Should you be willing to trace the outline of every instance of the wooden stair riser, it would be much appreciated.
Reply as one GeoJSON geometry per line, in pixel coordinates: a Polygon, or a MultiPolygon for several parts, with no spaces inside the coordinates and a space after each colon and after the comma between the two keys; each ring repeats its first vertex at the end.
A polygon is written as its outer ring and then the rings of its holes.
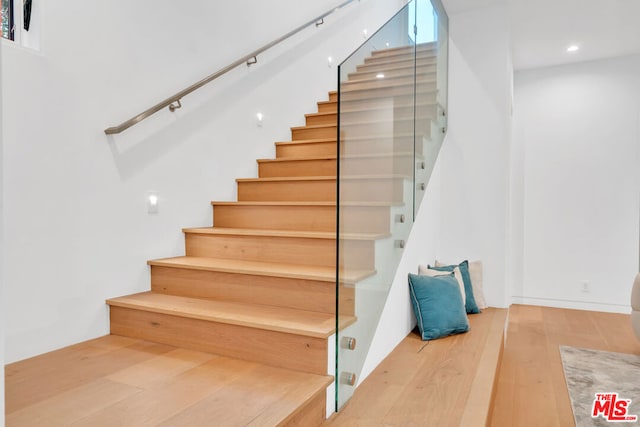
{"type": "Polygon", "coordinates": [[[337,112],[331,112],[333,113],[313,114],[306,114],[305,119],[306,126],[327,125],[335,125],[337,122],[337,112]]]}
{"type": "Polygon", "coordinates": [[[414,122],[412,119],[399,119],[394,121],[381,120],[372,122],[348,123],[340,126],[341,142],[346,143],[355,138],[361,138],[370,136],[374,137],[393,135],[407,135],[415,132],[428,138],[430,137],[431,129],[431,120],[422,120],[414,122]]]}
{"type": "Polygon", "coordinates": [[[341,174],[344,176],[351,176],[366,175],[374,171],[378,174],[386,174],[401,175],[409,177],[413,176],[415,165],[414,155],[410,154],[397,154],[394,156],[389,155],[370,157],[347,157],[341,159],[341,174]]]}
{"type": "MultiPolygon", "coordinates": [[[[415,128],[416,132],[427,137],[430,137],[431,125],[430,120],[426,119],[419,120],[414,123],[414,119],[397,119],[392,121],[388,119],[384,120],[374,120],[357,123],[349,123],[341,124],[340,129],[340,133],[344,141],[354,138],[373,136],[377,137],[390,135],[407,134],[413,133],[415,128]]],[[[326,125],[322,126],[302,127],[292,128],[293,140],[324,139],[329,138],[336,135],[337,130],[337,126],[333,125],[326,125]]]]}
{"type": "Polygon", "coordinates": [[[394,64],[400,62],[413,62],[414,60],[421,61],[429,61],[432,63],[437,63],[437,52],[433,51],[423,51],[416,54],[412,52],[402,53],[394,55],[375,55],[365,58],[364,63],[365,65],[382,64],[394,64]]]}
{"type": "Polygon", "coordinates": [[[387,87],[375,88],[363,90],[357,89],[354,90],[348,89],[341,92],[341,101],[346,102],[358,100],[378,100],[399,97],[413,97],[415,95],[423,102],[436,103],[436,96],[437,92],[433,82],[418,82],[416,87],[412,84],[391,86],[387,87]]]}
{"type": "Polygon", "coordinates": [[[432,54],[437,53],[437,45],[434,43],[429,43],[427,44],[420,44],[416,46],[402,46],[398,47],[379,50],[376,50],[371,53],[371,57],[377,58],[388,57],[395,57],[401,55],[412,55],[416,51],[419,55],[424,54],[432,54]]]}
{"type": "MultiPolygon", "coordinates": [[[[258,304],[312,311],[335,313],[335,282],[331,281],[307,280],[293,278],[247,274],[157,266],[151,266],[151,288],[154,292],[187,297],[212,299],[252,304],[258,304]]],[[[354,297],[353,288],[341,286],[340,297],[340,305],[343,309],[342,314],[352,315],[354,311],[354,297]]]]}
{"type": "Polygon", "coordinates": [[[414,58],[400,60],[384,61],[375,61],[356,66],[356,72],[363,71],[369,72],[370,71],[383,72],[388,69],[414,66],[419,67],[437,64],[437,59],[434,57],[429,57],[427,58],[417,58],[414,62],[414,58]]]}
{"type": "Polygon", "coordinates": [[[292,128],[291,131],[293,141],[300,140],[319,139],[336,138],[337,132],[337,127],[334,123],[333,125],[328,125],[312,127],[300,127],[292,128]]]}
{"type": "MultiPolygon", "coordinates": [[[[335,201],[337,186],[335,178],[331,179],[316,180],[274,181],[260,181],[238,182],[238,201],[335,201]]],[[[341,199],[356,202],[402,202],[403,191],[402,178],[373,178],[355,179],[343,178],[340,183],[341,199]]]]}
{"type": "Polygon", "coordinates": [[[329,93],[329,101],[332,102],[337,101],[337,95],[336,91],[332,91],[330,92],[329,93]]]}
{"type": "Polygon", "coordinates": [[[188,349],[212,353],[289,369],[323,375],[327,373],[327,339],[311,337],[196,319],[121,307],[112,306],[110,312],[112,334],[151,341],[188,349]]]}
{"type": "Polygon", "coordinates": [[[258,162],[258,173],[260,178],[279,177],[321,176],[336,176],[336,147],[334,142],[332,148],[334,153],[330,154],[333,158],[327,158],[296,160],[262,161],[258,162]]]}
{"type": "MultiPolygon", "coordinates": [[[[408,152],[414,150],[414,138],[410,136],[397,136],[393,137],[366,138],[358,139],[350,138],[345,145],[343,140],[342,155],[360,155],[387,154],[393,152],[408,152]]],[[[312,144],[304,143],[299,144],[295,142],[277,145],[276,150],[279,159],[320,156],[335,156],[337,147],[335,140],[312,144]]],[[[423,154],[423,149],[422,144],[417,144],[415,148],[417,154],[423,154]]]]}
{"type": "MultiPolygon", "coordinates": [[[[414,149],[414,140],[413,136],[404,135],[402,136],[394,136],[374,138],[351,138],[342,141],[341,147],[341,155],[343,159],[350,156],[386,154],[397,152],[412,152],[414,149]]],[[[416,152],[421,155],[421,145],[416,145],[416,152]]]]}
{"type": "MultiPolygon", "coordinates": [[[[396,77],[387,77],[385,73],[385,78],[376,78],[364,80],[357,80],[345,82],[341,84],[341,90],[366,90],[384,87],[400,85],[412,84],[416,78],[413,74],[409,75],[396,77]]],[[[435,73],[419,75],[418,80],[422,82],[431,82],[435,88],[437,82],[435,73]]]]}
{"type": "MultiPolygon", "coordinates": [[[[318,231],[334,231],[336,227],[336,206],[318,206],[314,205],[306,206],[285,205],[281,206],[273,205],[262,206],[258,205],[214,205],[214,226],[219,227],[277,230],[318,231]]],[[[347,225],[347,229],[354,233],[389,233],[389,208],[385,206],[349,206],[341,208],[342,221],[347,225]]]]}
{"type": "Polygon", "coordinates": [[[322,392],[315,396],[288,419],[279,424],[278,427],[297,427],[301,426],[312,427],[322,426],[326,421],[326,409],[327,401],[326,392],[322,392]]]}
{"type": "MultiPolygon", "coordinates": [[[[397,153],[393,155],[385,153],[377,156],[345,157],[341,158],[341,175],[346,176],[369,175],[373,172],[385,175],[402,175],[411,176],[413,172],[413,154],[397,153]]],[[[259,162],[259,176],[263,178],[276,177],[332,176],[336,176],[336,157],[328,159],[299,159],[259,162]]],[[[389,147],[389,151],[393,150],[393,147],[389,147]]]]}
{"type": "Polygon", "coordinates": [[[350,111],[344,111],[340,116],[340,125],[343,127],[364,122],[385,121],[391,120],[400,121],[414,121],[414,117],[417,122],[424,122],[436,119],[438,114],[438,107],[434,104],[421,104],[414,107],[413,105],[407,106],[395,105],[387,107],[371,108],[366,110],[350,111]]]}
{"type": "Polygon", "coordinates": [[[432,64],[428,65],[424,65],[419,67],[410,66],[408,67],[401,67],[389,68],[383,71],[359,71],[348,74],[348,81],[355,81],[373,79],[381,72],[385,75],[385,79],[408,76],[412,76],[415,74],[418,79],[421,79],[421,77],[432,76],[437,73],[437,64],[432,64]]]}
{"type": "MultiPolygon", "coordinates": [[[[325,266],[334,267],[336,262],[335,253],[335,239],[292,237],[223,235],[197,234],[187,233],[185,237],[186,255],[190,256],[245,260],[303,265],[325,266]]],[[[374,245],[372,240],[353,240],[350,245],[350,251],[353,251],[349,266],[353,268],[364,269],[374,269],[374,245]]]]}
{"type": "Polygon", "coordinates": [[[334,135],[332,138],[325,140],[310,143],[305,141],[303,142],[284,142],[276,144],[276,158],[301,157],[309,157],[331,155],[336,155],[337,151],[336,139],[337,135],[334,135]]]}
{"type": "Polygon", "coordinates": [[[337,111],[337,95],[335,101],[328,101],[318,102],[318,106],[317,109],[319,113],[336,113],[337,111]]]}
{"type": "MultiPolygon", "coordinates": [[[[380,97],[356,99],[348,99],[349,97],[341,100],[341,114],[354,114],[373,111],[392,111],[398,108],[412,107],[416,101],[416,100],[412,91],[411,94],[389,97],[380,97]]],[[[428,100],[419,98],[422,104],[426,104],[428,100]]]]}

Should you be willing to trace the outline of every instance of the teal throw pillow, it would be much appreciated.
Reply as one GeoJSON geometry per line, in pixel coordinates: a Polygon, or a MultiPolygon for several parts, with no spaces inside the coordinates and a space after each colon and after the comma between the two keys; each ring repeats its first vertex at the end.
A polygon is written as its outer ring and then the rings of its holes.
{"type": "Polygon", "coordinates": [[[463,280],[465,291],[466,296],[465,307],[467,313],[472,314],[480,313],[480,309],[479,309],[474,297],[472,284],[469,271],[468,263],[467,259],[461,263],[457,265],[451,265],[435,267],[436,266],[429,266],[428,268],[437,270],[442,271],[449,271],[453,272],[455,267],[459,267],[461,275],[463,280]]]}
{"type": "Polygon", "coordinates": [[[446,336],[466,332],[470,329],[458,283],[453,274],[433,277],[409,274],[409,283],[411,299],[421,336],[423,340],[431,340],[446,336]]]}

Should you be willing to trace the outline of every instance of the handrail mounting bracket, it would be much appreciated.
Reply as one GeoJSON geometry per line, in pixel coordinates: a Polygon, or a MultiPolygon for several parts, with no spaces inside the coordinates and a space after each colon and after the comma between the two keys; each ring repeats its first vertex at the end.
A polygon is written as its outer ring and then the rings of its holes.
{"type": "Polygon", "coordinates": [[[170,107],[168,107],[171,112],[173,112],[177,109],[181,108],[182,106],[180,100],[179,98],[176,102],[178,103],[173,103],[168,106],[170,107]]]}

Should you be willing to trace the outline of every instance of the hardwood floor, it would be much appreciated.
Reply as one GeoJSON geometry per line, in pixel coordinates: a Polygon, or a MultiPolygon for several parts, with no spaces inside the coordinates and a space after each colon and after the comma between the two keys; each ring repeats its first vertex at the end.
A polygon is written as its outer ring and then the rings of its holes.
{"type": "Polygon", "coordinates": [[[392,426],[396,427],[413,426],[484,426],[489,415],[494,388],[494,380],[499,363],[507,314],[507,309],[487,309],[481,314],[469,316],[471,332],[425,342],[415,332],[410,334],[371,374],[359,387],[353,397],[338,414],[334,415],[326,424],[332,426],[392,426]]]}
{"type": "MultiPolygon", "coordinates": [[[[491,425],[495,427],[529,427],[534,426],[565,427],[574,425],[573,417],[558,348],[564,345],[640,355],[640,343],[632,332],[629,315],[530,306],[514,305],[510,307],[507,337],[493,408],[491,425]]],[[[466,426],[471,424],[462,421],[466,403],[459,390],[469,386],[469,377],[465,378],[459,362],[468,358],[453,355],[454,348],[461,353],[477,348],[467,341],[472,335],[460,335],[424,344],[416,334],[410,334],[366,380],[343,410],[331,418],[326,424],[340,426],[466,426]],[[452,375],[457,378],[453,385],[444,379],[452,375]]],[[[470,316],[472,323],[482,318],[470,316]]]]}
{"type": "Polygon", "coordinates": [[[6,426],[52,426],[246,426],[299,425],[297,420],[310,420],[305,425],[316,425],[324,417],[325,388],[332,381],[331,377],[298,372],[241,360],[118,336],[111,335],[79,344],[9,365],[5,366],[6,406],[6,426]]]}
{"type": "Polygon", "coordinates": [[[537,426],[562,427],[574,425],[573,417],[558,348],[562,345],[625,353],[640,354],[640,343],[631,330],[630,315],[517,305],[513,305],[510,309],[509,327],[493,414],[492,426],[499,427],[537,426]]]}

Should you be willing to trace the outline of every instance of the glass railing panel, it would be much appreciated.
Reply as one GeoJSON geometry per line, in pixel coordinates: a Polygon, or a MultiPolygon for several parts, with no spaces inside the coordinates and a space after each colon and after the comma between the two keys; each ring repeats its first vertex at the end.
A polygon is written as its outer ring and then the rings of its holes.
{"type": "Polygon", "coordinates": [[[338,264],[336,281],[338,301],[336,356],[336,409],[341,408],[351,397],[359,380],[383,309],[413,223],[415,213],[423,192],[421,185],[426,186],[433,164],[429,159],[434,146],[441,144],[441,137],[433,144],[440,125],[440,110],[445,108],[440,99],[439,72],[440,49],[439,45],[441,20],[428,0],[412,0],[339,66],[338,111],[339,146],[338,151],[338,264]]]}
{"type": "Polygon", "coordinates": [[[416,41],[416,122],[415,145],[416,149],[415,202],[415,213],[417,213],[426,191],[426,187],[434,167],[446,130],[446,122],[448,59],[448,19],[441,4],[427,0],[415,0],[416,21],[420,24],[417,28],[416,41]],[[427,23],[426,17],[430,17],[427,23]]]}
{"type": "Polygon", "coordinates": [[[344,296],[340,299],[337,349],[338,359],[337,408],[341,407],[351,397],[360,374],[409,231],[413,213],[414,127],[415,41],[409,34],[410,22],[409,8],[407,5],[339,67],[339,140],[338,259],[338,294],[344,296]],[[355,341],[355,348],[349,348],[355,341]]]}

